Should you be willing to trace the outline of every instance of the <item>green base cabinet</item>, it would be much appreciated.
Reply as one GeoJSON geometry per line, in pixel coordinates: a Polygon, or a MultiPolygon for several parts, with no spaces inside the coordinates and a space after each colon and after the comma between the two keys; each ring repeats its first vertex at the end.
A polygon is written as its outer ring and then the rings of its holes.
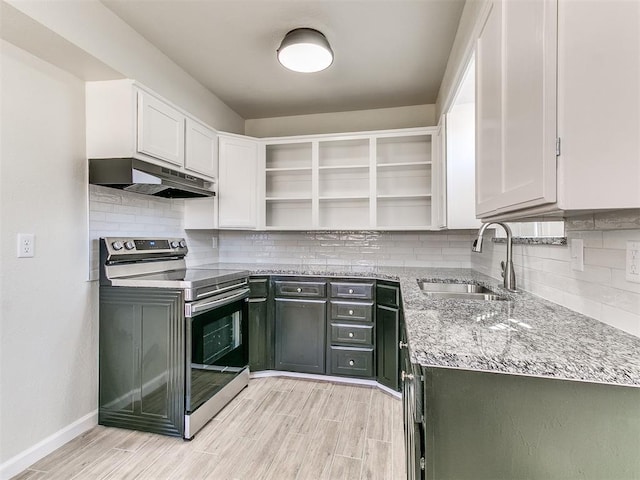
{"type": "Polygon", "coordinates": [[[377,364],[377,382],[399,392],[399,368],[400,364],[399,343],[400,309],[400,293],[397,284],[378,282],[376,289],[376,342],[377,364]]]}
{"type": "Polygon", "coordinates": [[[251,277],[249,281],[250,291],[249,307],[248,311],[249,321],[249,366],[251,371],[258,371],[272,369],[274,364],[273,352],[274,332],[269,299],[269,277],[251,277]]]}

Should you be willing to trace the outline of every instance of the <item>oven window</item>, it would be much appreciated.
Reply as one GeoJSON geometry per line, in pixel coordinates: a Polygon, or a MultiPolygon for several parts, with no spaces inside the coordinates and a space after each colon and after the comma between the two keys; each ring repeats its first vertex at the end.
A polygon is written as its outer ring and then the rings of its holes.
{"type": "Polygon", "coordinates": [[[247,334],[246,327],[247,321],[246,302],[240,301],[196,316],[191,319],[191,349],[190,376],[187,387],[187,410],[192,412],[214,395],[248,365],[248,351],[246,343],[247,334]]]}

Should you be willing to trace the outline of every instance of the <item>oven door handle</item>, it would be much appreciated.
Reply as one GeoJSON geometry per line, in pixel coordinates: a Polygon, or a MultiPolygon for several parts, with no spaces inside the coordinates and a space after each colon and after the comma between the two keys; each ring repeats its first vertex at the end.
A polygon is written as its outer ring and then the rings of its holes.
{"type": "Polygon", "coordinates": [[[216,308],[224,306],[235,301],[240,300],[249,296],[250,289],[246,288],[235,294],[219,299],[211,301],[202,301],[185,304],[185,317],[190,318],[199,314],[201,314],[216,308]]]}

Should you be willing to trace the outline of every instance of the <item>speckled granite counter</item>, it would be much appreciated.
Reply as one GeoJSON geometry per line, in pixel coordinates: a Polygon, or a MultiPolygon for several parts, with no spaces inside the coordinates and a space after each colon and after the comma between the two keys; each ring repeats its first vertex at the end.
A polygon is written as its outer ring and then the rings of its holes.
{"type": "Polygon", "coordinates": [[[256,274],[360,277],[396,280],[400,283],[411,358],[413,362],[428,367],[443,367],[521,375],[527,375],[640,387],[640,339],[596,320],[527,293],[508,294],[497,280],[469,269],[451,269],[383,267],[372,269],[362,267],[298,266],[254,264],[216,264],[221,268],[243,268],[256,274]],[[418,287],[417,279],[447,280],[455,282],[480,284],[508,297],[509,301],[480,301],[426,297],[418,287]]]}

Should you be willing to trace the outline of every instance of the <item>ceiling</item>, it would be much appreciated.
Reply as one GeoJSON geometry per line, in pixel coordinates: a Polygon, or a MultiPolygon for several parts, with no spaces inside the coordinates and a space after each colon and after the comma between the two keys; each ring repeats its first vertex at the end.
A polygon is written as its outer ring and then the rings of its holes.
{"type": "Polygon", "coordinates": [[[105,5],[245,119],[381,108],[435,103],[465,0],[118,0],[101,0],[105,5]],[[335,53],[334,63],[327,70],[313,74],[294,73],[283,68],[276,60],[276,50],[285,34],[296,27],[311,27],[323,32],[335,53]]]}

